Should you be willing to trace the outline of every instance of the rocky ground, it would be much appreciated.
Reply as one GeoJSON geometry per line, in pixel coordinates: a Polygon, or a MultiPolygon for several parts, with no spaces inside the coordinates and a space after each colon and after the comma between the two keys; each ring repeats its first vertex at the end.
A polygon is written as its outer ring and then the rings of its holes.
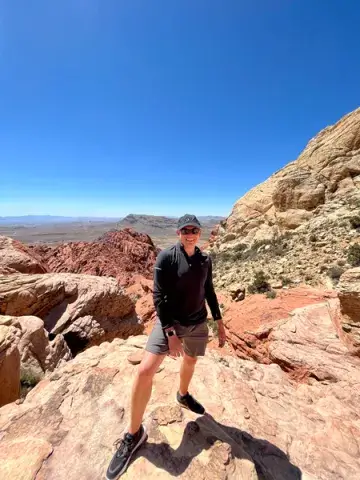
{"type": "MultiPolygon", "coordinates": [[[[355,360],[330,380],[301,384],[294,383],[276,364],[264,365],[211,353],[199,362],[192,391],[207,406],[207,413],[203,418],[181,410],[174,402],[180,362],[168,358],[164,361],[163,368],[156,376],[154,389],[145,420],[149,435],[148,442],[138,453],[123,478],[193,478],[206,480],[275,479],[291,479],[356,480],[360,467],[359,445],[360,431],[359,363],[355,360]]],[[[144,345],[147,337],[135,337],[126,341],[118,339],[89,349],[61,368],[52,373],[32,390],[22,404],[10,404],[0,409],[0,479],[90,480],[102,478],[114,451],[113,444],[126,427],[129,417],[129,393],[136,369],[126,359],[144,345]]],[[[286,346],[279,345],[278,355],[282,350],[286,356],[286,346]]]]}

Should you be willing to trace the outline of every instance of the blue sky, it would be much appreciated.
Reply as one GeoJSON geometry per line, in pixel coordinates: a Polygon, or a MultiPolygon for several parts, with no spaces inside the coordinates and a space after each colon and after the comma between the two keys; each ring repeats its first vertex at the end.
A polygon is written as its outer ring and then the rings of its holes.
{"type": "Polygon", "coordinates": [[[61,215],[121,216],[130,212],[176,215],[190,211],[200,214],[228,215],[238,198],[296,157],[313,135],[359,105],[360,2],[337,0],[180,0],[0,0],[0,215],[52,214],[61,215]]]}

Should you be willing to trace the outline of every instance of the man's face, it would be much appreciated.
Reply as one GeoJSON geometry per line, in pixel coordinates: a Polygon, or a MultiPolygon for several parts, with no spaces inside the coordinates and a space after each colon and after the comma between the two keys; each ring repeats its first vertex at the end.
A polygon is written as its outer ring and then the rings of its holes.
{"type": "Polygon", "coordinates": [[[201,234],[201,229],[195,226],[187,226],[178,231],[178,234],[181,242],[185,247],[187,246],[191,247],[196,245],[200,238],[201,234]]]}

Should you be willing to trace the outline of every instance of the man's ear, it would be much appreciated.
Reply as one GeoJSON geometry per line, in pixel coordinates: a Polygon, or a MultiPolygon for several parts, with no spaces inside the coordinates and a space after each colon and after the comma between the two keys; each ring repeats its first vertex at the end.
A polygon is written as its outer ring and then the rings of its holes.
{"type": "Polygon", "coordinates": [[[176,230],[176,234],[179,235],[180,235],[180,230],[176,230]]]}

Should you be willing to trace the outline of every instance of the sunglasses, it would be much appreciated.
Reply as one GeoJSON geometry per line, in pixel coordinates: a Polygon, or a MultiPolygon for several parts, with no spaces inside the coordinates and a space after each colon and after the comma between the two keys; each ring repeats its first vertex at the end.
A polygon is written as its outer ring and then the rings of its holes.
{"type": "Polygon", "coordinates": [[[196,227],[192,228],[183,228],[180,230],[183,235],[187,235],[192,234],[196,235],[197,234],[200,232],[200,229],[196,227]]]}

